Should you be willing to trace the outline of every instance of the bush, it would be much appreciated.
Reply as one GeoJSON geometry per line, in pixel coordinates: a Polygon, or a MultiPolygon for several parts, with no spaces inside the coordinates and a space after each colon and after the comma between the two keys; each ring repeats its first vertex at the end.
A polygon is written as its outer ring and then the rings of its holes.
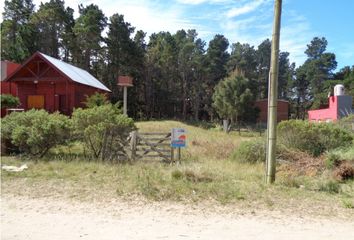
{"type": "Polygon", "coordinates": [[[18,97],[15,97],[9,94],[2,94],[1,96],[0,94],[1,102],[1,108],[12,108],[16,107],[20,105],[20,102],[18,97]]]}
{"type": "Polygon", "coordinates": [[[89,155],[95,158],[108,159],[112,160],[114,159],[118,160],[122,156],[126,157],[126,153],[124,149],[130,132],[136,128],[132,119],[120,113],[120,110],[113,105],[108,104],[106,105],[85,109],[75,109],[72,116],[73,128],[75,137],[82,141],[83,141],[85,149],[89,155]]]}
{"type": "Polygon", "coordinates": [[[21,151],[27,154],[34,155],[38,155],[41,157],[51,148],[59,144],[63,144],[70,139],[70,123],[68,117],[65,116],[58,113],[50,114],[43,110],[33,110],[35,109],[25,112],[15,112],[5,117],[2,121],[2,135],[3,139],[7,139],[21,151]]]}
{"type": "Polygon", "coordinates": [[[266,158],[266,154],[265,143],[264,139],[256,139],[258,140],[245,141],[240,143],[239,147],[235,150],[231,157],[234,160],[239,161],[237,162],[249,163],[264,162],[266,158]]]}
{"type": "Polygon", "coordinates": [[[278,124],[278,135],[279,143],[284,145],[287,147],[307,152],[313,155],[313,156],[317,156],[328,150],[335,149],[335,148],[348,146],[352,143],[353,139],[353,135],[347,130],[341,128],[334,124],[330,123],[312,123],[307,121],[295,120],[290,120],[288,121],[284,121],[278,124]]]}
{"type": "Polygon", "coordinates": [[[330,152],[326,154],[325,163],[326,168],[333,169],[335,167],[339,166],[341,162],[340,157],[339,155],[333,152],[330,152]]]}
{"type": "Polygon", "coordinates": [[[352,114],[348,115],[348,116],[341,119],[337,122],[336,122],[338,125],[340,127],[348,130],[354,132],[354,114],[352,114]]]}
{"type": "Polygon", "coordinates": [[[86,95],[86,101],[84,103],[85,106],[89,108],[91,108],[104,105],[109,104],[109,102],[106,95],[97,92],[90,96],[86,95]]]}
{"type": "Polygon", "coordinates": [[[354,168],[352,164],[350,162],[346,161],[345,161],[337,167],[333,173],[334,176],[337,180],[342,181],[349,180],[354,178],[354,168]]]}
{"type": "Polygon", "coordinates": [[[339,193],[341,190],[340,184],[337,181],[329,180],[327,181],[326,181],[318,183],[318,190],[323,192],[327,192],[332,194],[339,193]]]}

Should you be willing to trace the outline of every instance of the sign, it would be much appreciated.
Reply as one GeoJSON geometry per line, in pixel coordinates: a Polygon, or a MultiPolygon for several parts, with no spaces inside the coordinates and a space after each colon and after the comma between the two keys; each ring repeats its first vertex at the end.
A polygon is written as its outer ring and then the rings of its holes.
{"type": "Polygon", "coordinates": [[[171,147],[177,148],[186,147],[186,130],[182,128],[174,128],[172,129],[171,138],[171,147]]]}

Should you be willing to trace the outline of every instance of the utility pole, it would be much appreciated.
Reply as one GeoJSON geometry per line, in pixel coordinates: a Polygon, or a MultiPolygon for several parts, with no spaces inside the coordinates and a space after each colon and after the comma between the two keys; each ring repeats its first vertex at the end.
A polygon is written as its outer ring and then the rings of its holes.
{"type": "Polygon", "coordinates": [[[281,16],[282,0],[275,0],[274,11],[273,33],[272,38],[271,58],[270,73],[268,95],[268,108],[267,131],[267,142],[266,181],[267,184],[271,184],[275,181],[276,163],[276,134],[277,116],[278,80],[278,73],[279,51],[280,25],[281,20],[281,16]]]}

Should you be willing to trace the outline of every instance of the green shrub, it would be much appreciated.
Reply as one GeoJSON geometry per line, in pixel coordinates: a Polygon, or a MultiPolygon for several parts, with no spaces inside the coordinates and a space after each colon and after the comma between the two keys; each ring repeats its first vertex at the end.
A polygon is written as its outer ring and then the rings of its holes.
{"type": "Polygon", "coordinates": [[[328,152],[327,155],[330,154],[334,154],[338,156],[341,161],[353,161],[354,163],[354,145],[349,145],[351,146],[337,148],[328,152]]]}
{"type": "Polygon", "coordinates": [[[239,161],[237,162],[249,163],[264,162],[266,158],[265,147],[265,143],[264,139],[257,139],[255,140],[245,141],[241,142],[239,146],[234,152],[231,157],[234,160],[239,161]]]}
{"type": "Polygon", "coordinates": [[[318,185],[318,189],[319,191],[331,193],[331,194],[338,193],[341,191],[341,187],[339,183],[337,181],[329,180],[328,181],[320,182],[318,185]]]}
{"type": "Polygon", "coordinates": [[[20,105],[20,102],[18,97],[15,97],[9,94],[2,94],[1,96],[0,94],[1,102],[1,108],[11,108],[16,107],[20,105]]]}
{"type": "Polygon", "coordinates": [[[307,121],[295,120],[291,120],[287,121],[284,121],[278,124],[278,137],[279,143],[284,145],[287,147],[307,152],[313,155],[313,156],[317,156],[328,150],[334,149],[339,147],[343,147],[351,145],[353,140],[353,135],[349,131],[339,127],[332,123],[312,123],[307,121]]]}
{"type": "Polygon", "coordinates": [[[339,155],[333,152],[330,152],[326,154],[325,163],[326,168],[333,169],[335,167],[339,166],[341,162],[340,157],[339,155]]]}
{"type": "Polygon", "coordinates": [[[173,179],[178,180],[184,179],[187,181],[196,183],[205,182],[211,182],[213,181],[213,177],[210,173],[206,172],[201,172],[190,169],[187,169],[183,171],[179,170],[176,170],[172,171],[171,175],[173,179]]]}
{"type": "Polygon", "coordinates": [[[86,95],[86,102],[85,100],[84,104],[86,107],[91,108],[104,105],[109,104],[109,102],[106,95],[96,92],[90,96],[86,95]]]}
{"type": "Polygon", "coordinates": [[[350,114],[350,115],[346,117],[341,119],[337,122],[335,123],[340,127],[346,129],[350,131],[354,132],[354,114],[350,114]]]}
{"type": "Polygon", "coordinates": [[[70,139],[70,121],[67,117],[58,113],[50,114],[44,110],[33,110],[23,112],[15,112],[5,117],[2,121],[2,135],[3,139],[8,139],[13,144],[26,154],[43,156],[49,149],[59,144],[63,144],[70,139]]]}
{"type": "Polygon", "coordinates": [[[172,178],[177,180],[182,179],[184,175],[182,171],[178,170],[173,170],[171,174],[172,178]]]}
{"type": "Polygon", "coordinates": [[[113,105],[109,104],[86,109],[75,109],[72,116],[74,135],[77,139],[83,141],[85,149],[89,156],[96,158],[115,160],[119,160],[120,156],[126,158],[126,153],[124,149],[130,132],[136,128],[132,119],[120,113],[120,110],[113,105]]]}

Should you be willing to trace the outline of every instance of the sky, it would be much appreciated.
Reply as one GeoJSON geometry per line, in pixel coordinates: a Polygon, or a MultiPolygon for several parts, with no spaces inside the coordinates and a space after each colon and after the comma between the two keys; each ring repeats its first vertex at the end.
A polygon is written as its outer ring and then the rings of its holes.
{"type": "MultiPolygon", "coordinates": [[[[229,40],[230,44],[238,42],[251,44],[256,48],[266,38],[271,39],[274,5],[274,0],[149,0],[65,0],[66,5],[75,10],[75,17],[78,17],[78,4],[87,5],[93,3],[98,5],[108,17],[116,13],[123,14],[126,21],[138,30],[143,30],[149,35],[155,32],[166,31],[173,33],[181,29],[196,29],[200,37],[207,42],[212,39],[215,34],[222,34],[229,40]]],[[[289,52],[291,62],[295,62],[297,67],[307,59],[304,53],[307,44],[316,36],[325,37],[328,42],[327,51],[335,53],[338,64],[337,70],[348,65],[354,65],[354,0],[283,0],[280,46],[280,50],[289,52]]],[[[38,9],[40,3],[48,0],[33,0],[38,9]]]]}

